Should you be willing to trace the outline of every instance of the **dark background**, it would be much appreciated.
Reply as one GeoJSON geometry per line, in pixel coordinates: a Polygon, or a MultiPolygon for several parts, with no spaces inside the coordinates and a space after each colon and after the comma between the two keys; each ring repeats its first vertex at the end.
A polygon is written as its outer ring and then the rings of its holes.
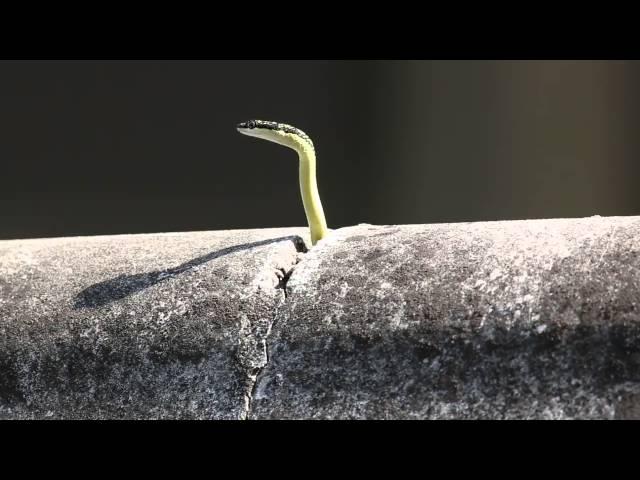
{"type": "Polygon", "coordinates": [[[281,121],[298,127],[310,134],[317,148],[319,186],[330,229],[359,223],[394,224],[640,214],[640,195],[635,188],[639,177],[640,63],[621,61],[260,61],[0,62],[0,238],[12,238],[297,226],[306,225],[298,188],[296,153],[283,147],[238,134],[235,123],[252,118],[281,121]]]}

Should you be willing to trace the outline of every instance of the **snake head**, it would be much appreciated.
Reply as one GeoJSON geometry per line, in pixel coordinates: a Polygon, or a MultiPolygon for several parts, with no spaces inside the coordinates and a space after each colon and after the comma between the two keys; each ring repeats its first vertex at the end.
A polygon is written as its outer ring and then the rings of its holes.
{"type": "Polygon", "coordinates": [[[272,137],[277,139],[277,134],[275,131],[268,127],[268,123],[275,123],[273,122],[266,122],[258,120],[250,120],[248,121],[239,123],[237,126],[237,130],[241,133],[245,135],[260,138],[267,140],[272,140],[272,137]]]}
{"type": "Polygon", "coordinates": [[[313,149],[313,144],[310,138],[304,132],[293,126],[277,122],[260,120],[250,120],[237,124],[237,130],[241,133],[250,136],[259,138],[292,148],[296,149],[301,146],[313,149]]]}
{"type": "Polygon", "coordinates": [[[251,130],[257,127],[255,126],[257,125],[255,120],[250,120],[248,121],[239,123],[237,126],[237,129],[242,132],[247,130],[251,130]]]}

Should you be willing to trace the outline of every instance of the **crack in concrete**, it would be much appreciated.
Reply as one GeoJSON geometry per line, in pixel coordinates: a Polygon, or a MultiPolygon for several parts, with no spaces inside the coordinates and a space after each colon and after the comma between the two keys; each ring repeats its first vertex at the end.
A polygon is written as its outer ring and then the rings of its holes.
{"type": "Polygon", "coordinates": [[[242,419],[247,421],[250,417],[253,405],[253,401],[255,397],[257,389],[260,383],[260,377],[261,375],[269,364],[270,360],[268,341],[269,336],[277,320],[279,308],[284,304],[285,298],[277,305],[274,315],[264,338],[264,346],[265,362],[263,366],[254,370],[250,375],[251,387],[250,385],[249,393],[246,399],[245,406],[245,410],[242,419]]]}
{"type": "Polygon", "coordinates": [[[276,304],[272,318],[262,339],[262,343],[264,350],[264,355],[265,361],[263,365],[255,369],[249,373],[250,386],[246,395],[244,409],[239,419],[246,420],[250,419],[253,402],[258,387],[260,383],[260,377],[269,364],[270,360],[269,347],[268,342],[270,334],[277,321],[279,312],[281,308],[285,303],[288,297],[287,288],[287,284],[296,266],[301,260],[300,254],[308,253],[308,249],[305,244],[302,238],[298,237],[294,241],[297,254],[294,263],[287,268],[281,267],[276,274],[279,279],[279,283],[275,288],[282,291],[280,301],[276,304]]]}

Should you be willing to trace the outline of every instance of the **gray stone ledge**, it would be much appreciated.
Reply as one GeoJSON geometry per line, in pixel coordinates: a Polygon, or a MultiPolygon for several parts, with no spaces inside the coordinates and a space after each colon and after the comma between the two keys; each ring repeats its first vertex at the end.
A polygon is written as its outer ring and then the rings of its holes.
{"type": "Polygon", "coordinates": [[[269,339],[270,362],[259,377],[253,400],[252,418],[506,419],[639,418],[640,407],[640,217],[597,218],[396,226],[360,226],[342,229],[305,255],[287,285],[288,295],[269,339]]]}
{"type": "Polygon", "coordinates": [[[640,240],[640,217],[587,218],[422,225],[382,226],[361,225],[337,230],[305,254],[299,240],[307,235],[305,228],[73,238],[0,242],[0,418],[480,418],[640,418],[640,240]]]}
{"type": "Polygon", "coordinates": [[[285,297],[278,285],[297,260],[301,229],[264,230],[86,237],[0,242],[0,418],[180,418],[245,419],[257,372],[266,364],[265,341],[276,309],[285,297]]]}

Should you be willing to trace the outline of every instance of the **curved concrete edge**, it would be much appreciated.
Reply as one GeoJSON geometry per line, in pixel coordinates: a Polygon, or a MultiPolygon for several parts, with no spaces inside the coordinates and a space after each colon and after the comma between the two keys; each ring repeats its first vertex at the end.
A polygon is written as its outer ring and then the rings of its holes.
{"type": "Polygon", "coordinates": [[[335,230],[306,254],[300,239],[308,236],[305,228],[0,241],[0,418],[136,418],[199,419],[338,418],[363,419],[640,418],[640,259],[640,217],[591,218],[394,226],[363,225],[335,230]]]}
{"type": "Polygon", "coordinates": [[[266,364],[265,342],[277,307],[284,299],[282,280],[298,260],[305,229],[279,229],[18,240],[0,242],[0,419],[168,418],[197,419],[239,419],[247,416],[256,375],[266,364]]]}
{"type": "Polygon", "coordinates": [[[589,419],[640,418],[640,217],[587,218],[424,225],[386,226],[362,225],[338,230],[311,250],[295,268],[287,285],[288,298],[280,309],[269,342],[270,361],[260,375],[254,392],[250,418],[431,419],[589,419]]]}

